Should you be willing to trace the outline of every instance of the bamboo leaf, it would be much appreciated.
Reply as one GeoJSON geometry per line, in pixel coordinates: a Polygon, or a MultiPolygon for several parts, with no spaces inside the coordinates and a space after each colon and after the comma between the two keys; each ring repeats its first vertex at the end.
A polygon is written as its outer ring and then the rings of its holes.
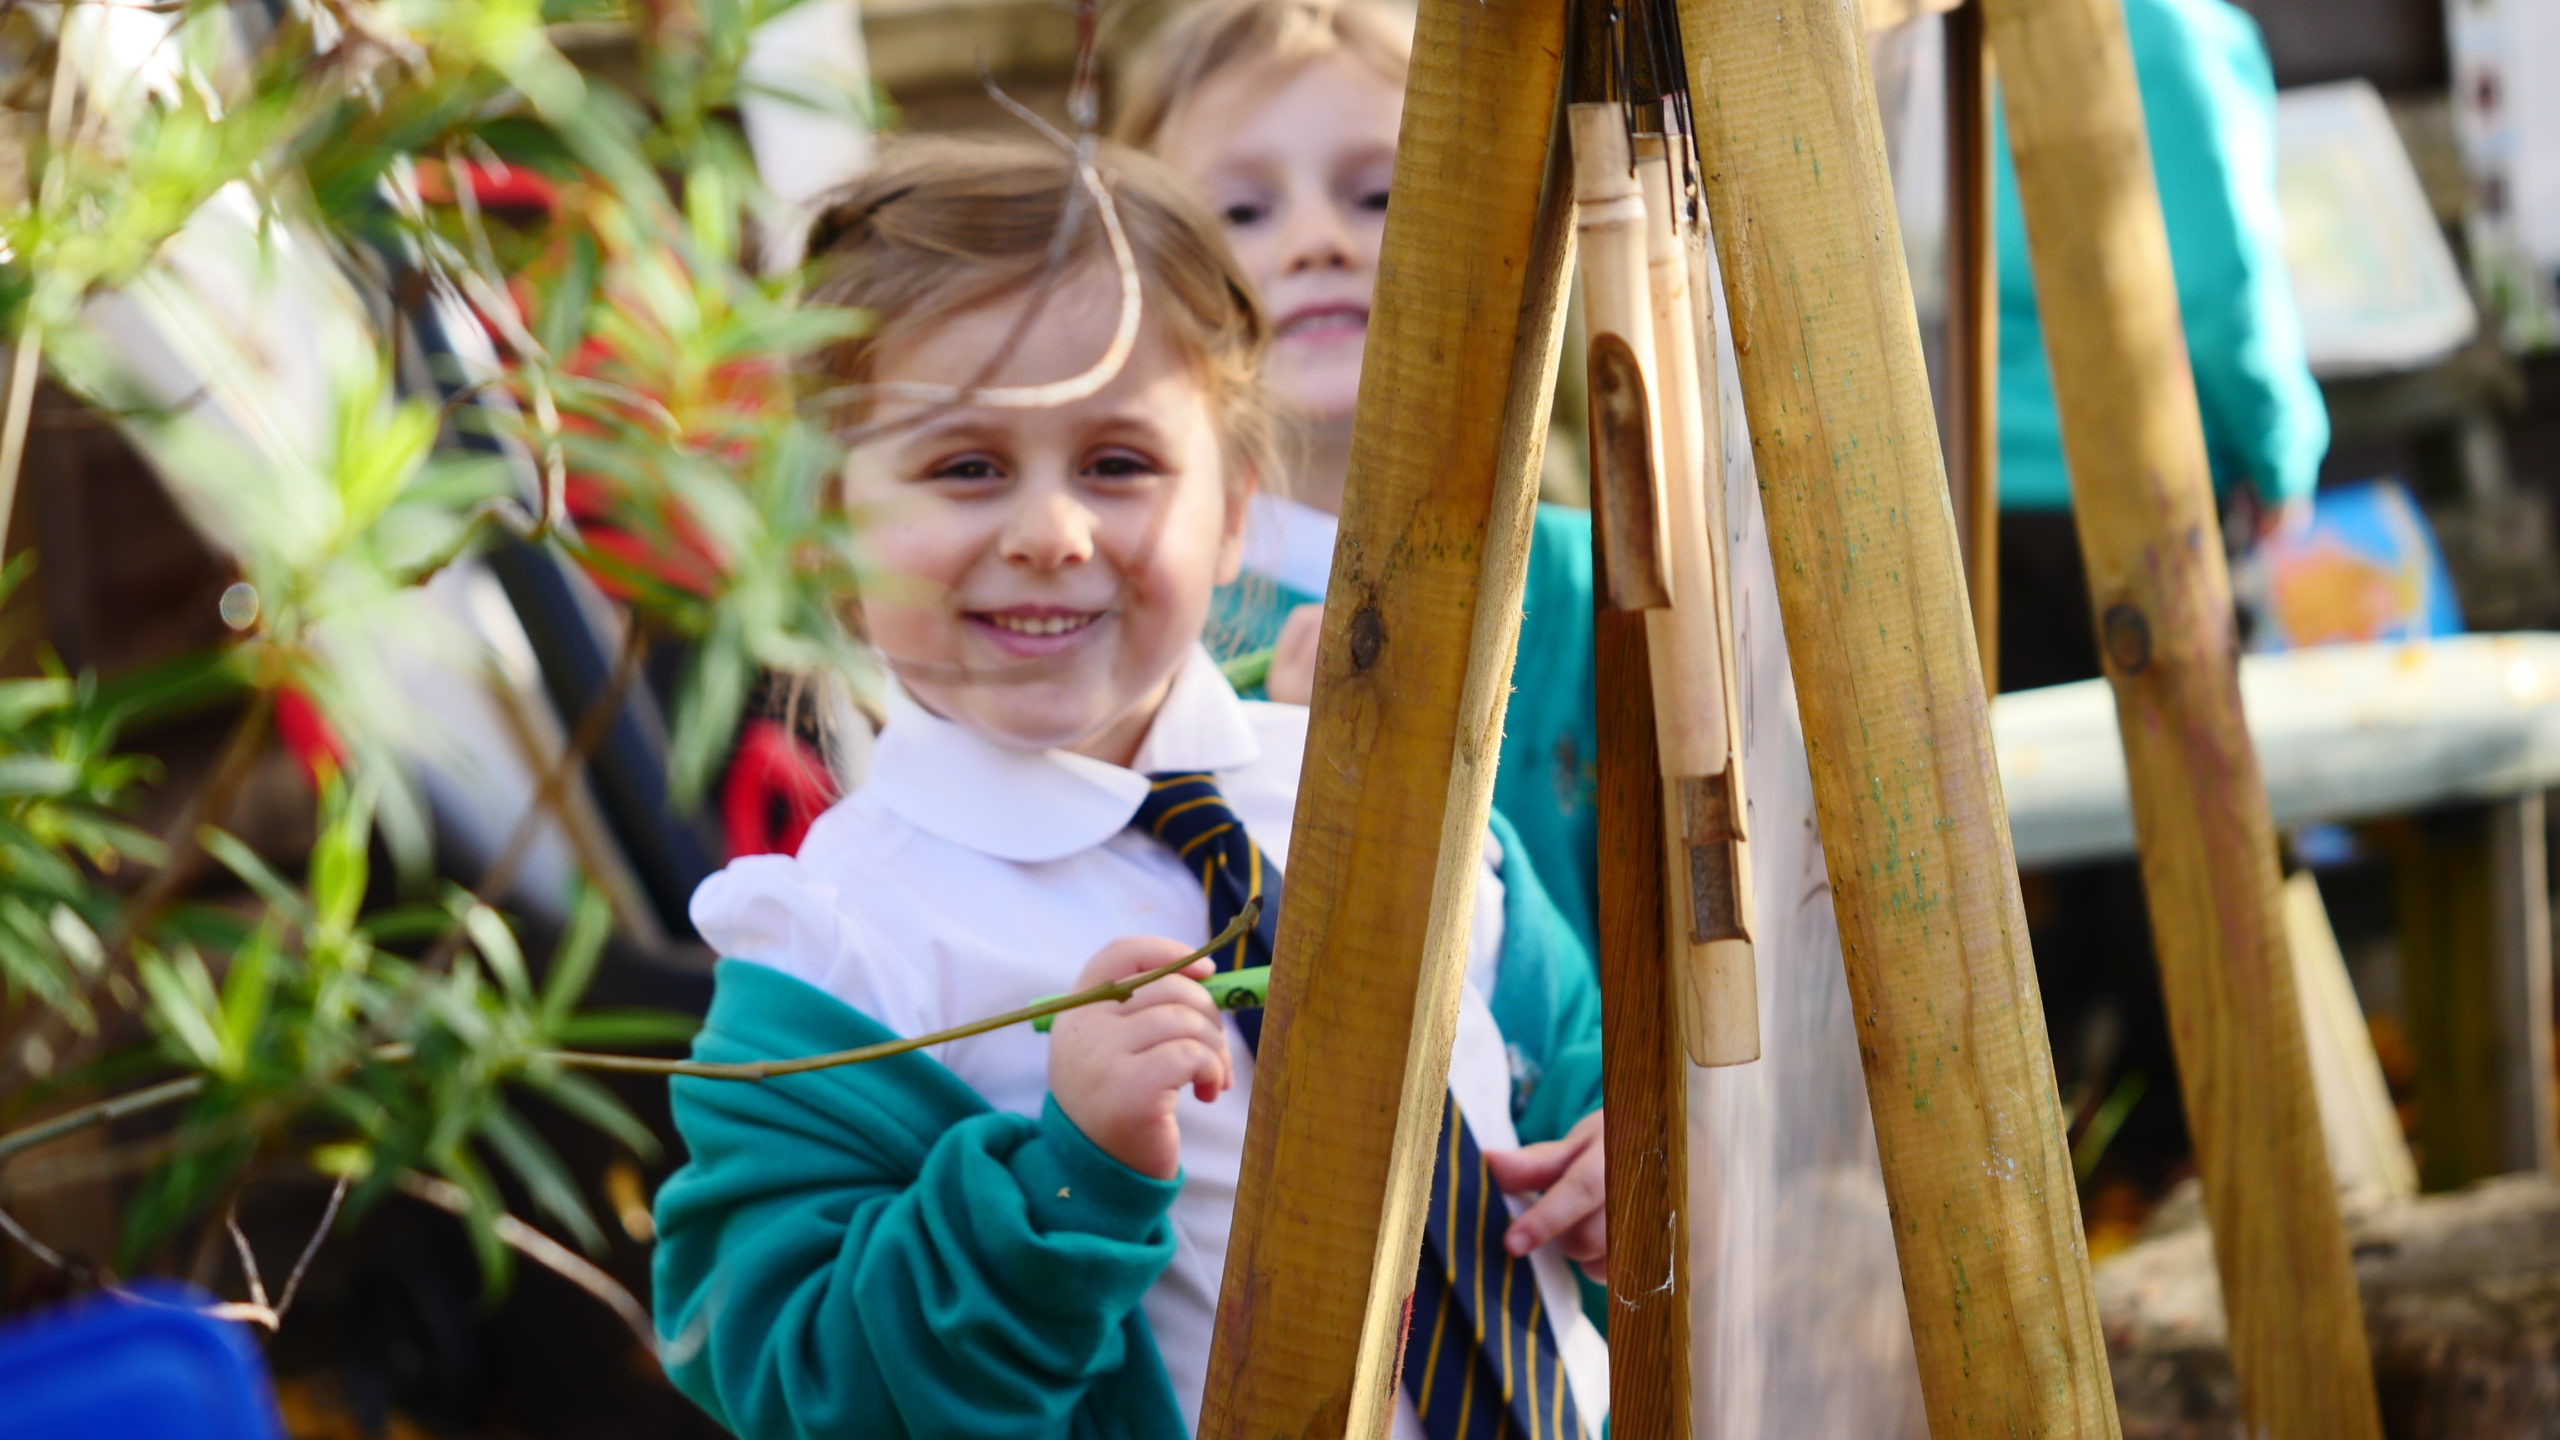
{"type": "Polygon", "coordinates": [[[232,956],[220,997],[221,1040],[224,1053],[241,1063],[254,1053],[255,1039],[266,1017],[275,986],[279,941],[277,918],[270,916],[232,956]]]}
{"type": "Polygon", "coordinates": [[[605,1243],[603,1234],[573,1180],[551,1147],[509,1108],[502,1104],[493,1107],[481,1127],[480,1136],[525,1186],[537,1209],[558,1221],[590,1255],[601,1251],[605,1243]]]}
{"type": "MultiPolygon", "coordinates": [[[[146,953],[139,958],[138,972],[152,1005],[152,1011],[166,1033],[198,1068],[227,1077],[233,1073],[211,1014],[216,1007],[202,1004],[203,997],[168,958],[156,953],[146,953]]],[[[201,960],[197,962],[196,973],[201,974],[201,960]]]]}
{"type": "Polygon", "coordinates": [[[551,1032],[551,1038],[562,1047],[594,1049],[645,1049],[689,1044],[701,1026],[700,1018],[678,1012],[641,1009],[595,1009],[568,1017],[551,1032]]]}
{"type": "Polygon", "coordinates": [[[299,921],[308,921],[310,912],[301,895],[249,848],[228,833],[212,827],[205,827],[198,832],[198,841],[210,856],[235,874],[274,909],[299,921]]]}
{"type": "Polygon", "coordinates": [[[464,923],[467,934],[508,997],[519,1004],[529,1003],[533,996],[525,961],[514,935],[497,912],[484,904],[474,902],[465,910],[464,923]]]}
{"type": "Polygon", "coordinates": [[[590,1075],[547,1066],[528,1073],[526,1083],[569,1114],[613,1138],[644,1159],[655,1159],[661,1151],[656,1137],[620,1099],[590,1075]]]}
{"type": "Polygon", "coordinates": [[[611,908],[600,891],[587,886],[581,889],[573,906],[569,925],[544,980],[540,1009],[540,1025],[544,1035],[551,1035],[568,1019],[590,983],[612,932],[611,908]]]}

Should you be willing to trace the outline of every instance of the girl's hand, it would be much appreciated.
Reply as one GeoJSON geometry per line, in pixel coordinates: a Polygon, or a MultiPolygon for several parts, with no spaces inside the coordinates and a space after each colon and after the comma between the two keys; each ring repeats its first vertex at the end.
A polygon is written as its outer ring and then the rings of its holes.
{"type": "Polygon", "coordinates": [[[1303,705],[1311,702],[1324,607],[1320,602],[1300,605],[1286,618],[1276,642],[1272,663],[1265,684],[1265,692],[1272,701],[1303,705]]]}
{"type": "MultiPolygon", "coordinates": [[[[1200,982],[1214,971],[1205,957],[1175,975],[1146,986],[1126,1001],[1089,1005],[1059,1014],[1053,1027],[1049,1064],[1049,1089],[1064,1113],[1092,1143],[1131,1169],[1161,1180],[1179,1173],[1178,1096],[1187,1086],[1204,1102],[1213,1100],[1233,1082],[1225,1019],[1200,982]]],[[[1160,967],[1193,948],[1163,937],[1141,936],[1116,940],[1092,956],[1070,988],[1081,991],[1160,967]]]]}
{"type": "Polygon", "coordinates": [[[1575,1126],[1565,1138],[1504,1152],[1487,1152],[1485,1158],[1495,1184],[1507,1195],[1544,1194],[1514,1221],[1505,1238],[1509,1253],[1521,1256],[1551,1241],[1598,1282],[1607,1279],[1607,1216],[1605,1206],[1604,1112],[1594,1111],[1575,1126]]]}

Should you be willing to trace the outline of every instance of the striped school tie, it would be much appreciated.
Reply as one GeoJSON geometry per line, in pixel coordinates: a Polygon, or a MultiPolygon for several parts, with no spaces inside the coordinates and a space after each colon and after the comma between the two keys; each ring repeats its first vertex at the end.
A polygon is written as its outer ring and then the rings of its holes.
{"type": "MultiPolygon", "coordinates": [[[[1502,1240],[1511,1218],[1453,1095],[1447,1100],[1403,1358],[1402,1379],[1431,1440],[1580,1440],[1582,1430],[1531,1264],[1507,1253],[1502,1240]]],[[[1276,932],[1281,876],[1252,842],[1209,774],[1177,773],[1151,776],[1152,788],[1132,823],[1171,848],[1202,879],[1211,934],[1222,930],[1252,897],[1265,902],[1255,928],[1215,957],[1220,971],[1270,963],[1276,932]]],[[[1249,1047],[1258,1051],[1262,1012],[1248,1009],[1233,1015],[1249,1047]]]]}

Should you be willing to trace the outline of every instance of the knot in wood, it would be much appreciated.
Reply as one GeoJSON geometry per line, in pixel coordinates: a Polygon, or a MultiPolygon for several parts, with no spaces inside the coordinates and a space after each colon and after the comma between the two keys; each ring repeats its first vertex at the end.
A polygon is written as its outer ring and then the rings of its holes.
{"type": "Polygon", "coordinates": [[[1349,643],[1351,663],[1355,672],[1365,672],[1376,664],[1386,642],[1386,630],[1383,620],[1374,605],[1363,605],[1352,617],[1349,627],[1349,643]]]}
{"type": "Polygon", "coordinates": [[[2121,675],[2137,675],[2146,668],[2151,655],[2151,639],[2147,619],[2137,607],[2129,603],[2119,602],[2105,610],[2101,623],[2101,641],[2110,668],[2121,675]]]}

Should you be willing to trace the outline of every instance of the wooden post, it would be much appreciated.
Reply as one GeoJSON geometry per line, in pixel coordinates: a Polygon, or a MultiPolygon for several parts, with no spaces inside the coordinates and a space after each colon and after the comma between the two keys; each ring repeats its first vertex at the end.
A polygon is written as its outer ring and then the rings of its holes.
{"type": "Polygon", "coordinates": [[[1987,693],[1998,694],[1998,307],[1992,62],[1983,23],[1983,0],[1968,0],[1945,17],[1949,174],[1947,332],[1948,413],[1955,423],[1949,452],[1969,600],[1987,693]]]}
{"type": "Polygon", "coordinates": [[[1550,146],[1565,38],[1562,0],[1422,0],[1324,627],[1268,1013],[1199,1428],[1211,1440],[1387,1435],[1405,1311],[1412,1290],[1513,652],[1571,248],[1570,188],[1550,146]]]}
{"type": "MultiPolygon", "coordinates": [[[[1614,609],[1603,599],[1595,616],[1600,860],[1598,906],[1603,1023],[1610,1258],[1611,1433],[1633,1440],[1687,1440],[1691,1433],[1692,1368],[1688,1254],[1686,1062],[1679,998],[1685,980],[1667,960],[1664,809],[1647,613],[1614,609]]],[[[1595,506],[1615,499],[1595,485],[1595,506]]]]}
{"type": "Polygon", "coordinates": [[[2396,827],[2398,930],[2405,1012],[2416,1057],[2417,1129],[2421,1177],[2426,1190],[2450,1190],[2488,1176],[2523,1171],[2550,1172],[2553,1162],[2551,943],[2540,794],[2501,804],[2436,813],[2396,827]]]}
{"type": "Polygon", "coordinates": [[[1933,1436],[2115,1437],[2117,1426],[1988,726],[1987,701],[1965,616],[1962,574],[1858,13],[1834,0],[1680,0],[1706,192],[1730,310],[1851,995],[1933,1436]]]}
{"type": "Polygon", "coordinates": [[[2180,1076],[2217,1251],[2249,1433],[2278,1440],[2369,1440],[2380,1433],[2360,1305],[2319,1123],[2284,925],[2272,819],[2238,695],[2235,623],[2206,454],[2123,15],[2116,0],[1984,0],[2002,85],[2102,656],[2115,693],[2132,788],[2132,808],[2180,1076]]]}

